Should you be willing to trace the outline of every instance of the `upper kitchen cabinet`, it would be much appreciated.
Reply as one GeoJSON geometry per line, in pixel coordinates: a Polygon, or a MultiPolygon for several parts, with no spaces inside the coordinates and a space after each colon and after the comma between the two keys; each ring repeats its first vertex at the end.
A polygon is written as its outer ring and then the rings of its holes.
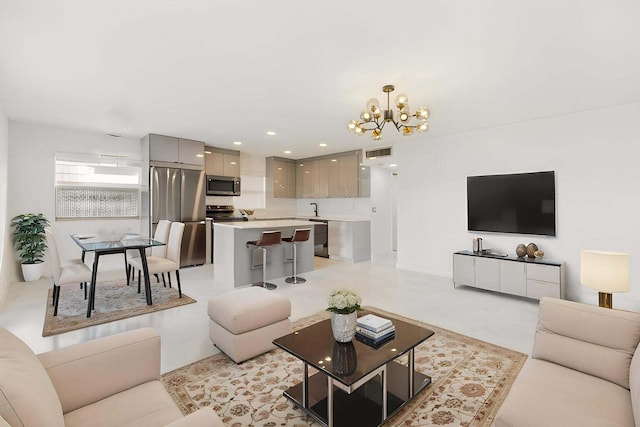
{"type": "Polygon", "coordinates": [[[316,178],[315,173],[315,168],[316,162],[311,159],[305,159],[307,160],[297,162],[296,171],[296,198],[309,198],[316,197],[315,188],[315,182],[316,178]]]}
{"type": "Polygon", "coordinates": [[[207,146],[205,148],[205,169],[207,175],[211,175],[233,177],[240,177],[240,152],[235,150],[230,150],[207,146]]]}
{"type": "Polygon", "coordinates": [[[149,134],[142,139],[148,141],[149,151],[149,160],[159,162],[174,163],[178,163],[199,166],[204,166],[204,144],[203,142],[155,134],[149,134]]]}
{"type": "Polygon", "coordinates": [[[292,160],[274,157],[267,158],[267,178],[273,178],[273,197],[323,198],[370,197],[370,185],[369,168],[362,165],[362,153],[360,149],[352,151],[298,160],[292,160]]]}
{"type": "Polygon", "coordinates": [[[274,198],[296,198],[296,162],[293,160],[275,157],[270,157],[266,159],[266,170],[267,184],[268,188],[272,185],[274,198]]]}
{"type": "Polygon", "coordinates": [[[336,156],[330,159],[331,168],[329,184],[329,197],[335,198],[354,197],[360,197],[359,189],[360,162],[357,151],[345,154],[336,156]]]}
{"type": "Polygon", "coordinates": [[[205,162],[204,155],[204,143],[199,141],[179,138],[178,153],[179,163],[183,163],[188,164],[204,166],[205,162]]]}

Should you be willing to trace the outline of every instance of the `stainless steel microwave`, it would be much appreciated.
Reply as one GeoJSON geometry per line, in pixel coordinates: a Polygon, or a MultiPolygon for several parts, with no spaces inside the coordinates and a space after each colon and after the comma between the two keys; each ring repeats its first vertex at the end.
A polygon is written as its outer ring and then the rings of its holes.
{"type": "Polygon", "coordinates": [[[241,182],[239,177],[229,177],[223,176],[207,175],[206,188],[206,194],[212,196],[240,196],[241,188],[241,182]]]}

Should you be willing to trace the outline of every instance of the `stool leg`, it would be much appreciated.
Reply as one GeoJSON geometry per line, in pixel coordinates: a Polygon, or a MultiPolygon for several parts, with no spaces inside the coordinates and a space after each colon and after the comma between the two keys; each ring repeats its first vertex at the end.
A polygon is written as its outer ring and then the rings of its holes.
{"type": "Polygon", "coordinates": [[[269,290],[272,290],[277,288],[276,284],[266,282],[266,275],[267,255],[267,251],[266,247],[260,247],[263,251],[263,278],[262,282],[259,282],[252,285],[254,286],[258,286],[263,287],[269,290]]]}
{"type": "Polygon", "coordinates": [[[299,277],[297,277],[297,246],[295,242],[292,242],[293,248],[293,276],[289,277],[288,276],[285,280],[286,283],[292,283],[296,284],[301,283],[305,283],[306,279],[299,277]]]}

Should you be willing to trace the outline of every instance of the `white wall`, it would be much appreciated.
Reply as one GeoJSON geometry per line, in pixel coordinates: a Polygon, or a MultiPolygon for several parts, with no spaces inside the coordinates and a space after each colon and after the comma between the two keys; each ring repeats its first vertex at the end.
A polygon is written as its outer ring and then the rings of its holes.
{"type": "Polygon", "coordinates": [[[514,254],[517,244],[535,242],[545,253],[545,257],[566,262],[567,298],[597,305],[597,293],[580,285],[580,248],[630,253],[631,267],[631,291],[614,295],[614,307],[640,310],[640,192],[638,188],[638,167],[640,156],[640,104],[634,103],[616,107],[544,119],[436,138],[425,136],[411,144],[398,144],[395,151],[401,167],[398,189],[399,230],[397,267],[451,277],[453,251],[472,248],[472,237],[483,237],[483,246],[514,254]],[[472,175],[530,172],[554,169],[556,177],[557,237],[550,237],[468,232],[466,222],[466,177],[472,175]]]}
{"type": "MultiPolygon", "coordinates": [[[[72,233],[92,233],[103,236],[120,236],[124,231],[140,232],[140,224],[138,220],[123,219],[109,220],[55,220],[55,165],[54,160],[56,152],[126,155],[131,158],[140,159],[140,140],[130,138],[115,138],[102,134],[68,130],[10,121],[9,123],[8,208],[7,217],[11,218],[17,214],[30,212],[37,213],[41,212],[49,219],[56,234],[62,259],[79,258],[81,253],[80,249],[68,235],[72,233]]],[[[124,261],[121,255],[100,257],[100,271],[124,268],[124,261]]],[[[22,280],[17,255],[14,253],[11,265],[12,280],[22,280]]],[[[90,263],[93,257],[89,256],[86,261],[90,263]]]]}
{"type": "Polygon", "coordinates": [[[0,304],[5,296],[12,277],[10,270],[11,261],[11,240],[9,230],[9,223],[7,213],[8,202],[7,197],[8,155],[8,148],[9,136],[8,131],[9,125],[7,116],[0,105],[0,304]]]}

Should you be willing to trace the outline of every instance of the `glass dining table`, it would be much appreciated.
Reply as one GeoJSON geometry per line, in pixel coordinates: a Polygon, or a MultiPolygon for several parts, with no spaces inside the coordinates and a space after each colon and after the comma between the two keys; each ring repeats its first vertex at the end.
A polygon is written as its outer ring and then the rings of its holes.
{"type": "Polygon", "coordinates": [[[87,310],[87,317],[91,317],[91,312],[95,307],[95,293],[98,265],[100,256],[123,253],[126,261],[126,250],[138,250],[140,255],[143,269],[146,299],[147,305],[152,305],[151,288],[146,253],[146,248],[165,245],[166,244],[150,238],[134,237],[127,237],[120,240],[105,240],[96,235],[82,234],[72,234],[71,238],[82,250],[82,261],[84,261],[86,252],[94,252],[94,256],[91,283],[89,290],[89,298],[87,310]]]}

